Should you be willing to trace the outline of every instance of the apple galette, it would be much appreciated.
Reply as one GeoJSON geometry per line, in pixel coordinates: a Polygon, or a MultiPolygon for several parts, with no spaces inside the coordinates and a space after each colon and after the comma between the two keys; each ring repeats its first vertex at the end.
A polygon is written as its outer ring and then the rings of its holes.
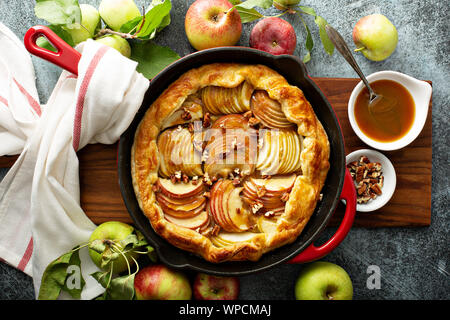
{"type": "Polygon", "coordinates": [[[211,262],[239,260],[258,260],[264,253],[294,241],[302,231],[314,211],[329,168],[329,141],[323,128],[300,88],[290,85],[284,77],[266,66],[217,63],[190,70],[169,86],[151,105],[138,127],[132,150],[132,173],[134,189],[141,209],[148,218],[155,232],[177,247],[199,255],[211,262]]]}

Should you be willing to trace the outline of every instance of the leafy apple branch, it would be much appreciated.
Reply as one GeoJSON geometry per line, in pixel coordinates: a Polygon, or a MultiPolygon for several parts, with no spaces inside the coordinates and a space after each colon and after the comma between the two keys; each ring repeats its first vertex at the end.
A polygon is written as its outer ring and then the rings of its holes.
{"type": "MultiPolygon", "coordinates": [[[[143,74],[147,78],[151,79],[169,64],[181,57],[170,48],[157,45],[152,40],[156,37],[157,33],[161,31],[171,23],[170,12],[172,8],[171,0],[149,0],[150,4],[147,9],[143,8],[141,15],[123,24],[119,30],[113,30],[106,25],[90,36],[94,40],[107,35],[116,35],[130,41],[131,51],[131,59],[138,63],[137,70],[143,74]]],[[[34,11],[37,17],[44,20],[49,23],[48,27],[73,48],[76,44],[68,30],[76,26],[80,26],[87,31],[87,28],[82,25],[82,14],[78,0],[36,0],[34,11]]],[[[56,51],[54,47],[44,38],[40,37],[37,42],[39,46],[52,51],[56,51]]]]}
{"type": "Polygon", "coordinates": [[[94,240],[77,246],[68,252],[62,255],[50,263],[44,271],[38,296],[38,300],[56,300],[62,291],[68,292],[74,299],[80,299],[85,282],[80,271],[77,275],[79,278],[79,286],[73,287],[67,284],[71,276],[68,270],[69,266],[75,266],[81,271],[81,261],[79,257],[79,250],[86,247],[100,254],[101,255],[100,268],[103,270],[95,272],[90,275],[101,285],[105,288],[104,293],[96,299],[99,300],[131,300],[134,296],[134,277],[139,271],[139,264],[137,260],[133,255],[144,255],[149,257],[151,261],[156,262],[157,257],[154,250],[147,242],[143,236],[139,231],[135,230],[136,231],[122,240],[100,239],[94,240]],[[127,273],[124,275],[114,275],[114,264],[121,256],[127,264],[127,273]],[[136,267],[133,273],[129,259],[133,260],[133,265],[136,267]]]}
{"type": "Polygon", "coordinates": [[[307,52],[303,57],[303,61],[306,63],[310,61],[311,57],[311,53],[314,46],[314,42],[312,36],[311,31],[304,18],[304,15],[308,15],[314,17],[314,21],[319,29],[319,35],[325,51],[327,54],[332,55],[334,51],[334,46],[326,32],[325,27],[328,23],[324,18],[317,14],[313,8],[307,6],[303,6],[298,4],[287,7],[280,6],[276,1],[270,0],[250,0],[244,1],[236,0],[232,0],[233,8],[237,10],[241,17],[242,23],[248,23],[259,19],[269,17],[262,14],[255,9],[256,6],[262,9],[268,9],[273,6],[275,6],[283,12],[279,14],[270,17],[279,17],[285,14],[294,14],[298,15],[305,29],[306,33],[305,47],[307,52]]]}

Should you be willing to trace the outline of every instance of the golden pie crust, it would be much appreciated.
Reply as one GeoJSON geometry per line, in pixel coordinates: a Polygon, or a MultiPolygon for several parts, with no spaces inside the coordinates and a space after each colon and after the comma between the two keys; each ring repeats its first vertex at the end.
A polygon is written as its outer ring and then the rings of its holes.
{"type": "Polygon", "coordinates": [[[257,261],[264,253],[292,242],[298,237],[311,217],[320,198],[320,194],[329,169],[329,143],[328,138],[312,107],[300,88],[290,85],[285,78],[273,70],[263,65],[252,65],[229,63],[218,63],[205,65],[187,72],[169,86],[154,102],[145,114],[136,131],[131,157],[133,186],[141,209],[148,219],[155,232],[175,246],[198,255],[211,262],[216,263],[228,261],[248,260],[257,261]],[[265,90],[270,98],[280,103],[283,112],[288,120],[297,125],[297,133],[303,137],[303,147],[300,155],[301,161],[301,173],[296,178],[283,212],[275,221],[263,216],[259,217],[271,227],[264,232],[258,231],[248,240],[228,243],[222,246],[215,245],[210,235],[204,235],[195,230],[185,228],[170,222],[164,218],[164,213],[157,201],[154,187],[159,178],[160,159],[157,144],[158,138],[163,128],[167,126],[167,120],[179,110],[187,98],[209,86],[215,86],[227,88],[236,88],[245,81],[252,85],[255,90],[265,90]]]}

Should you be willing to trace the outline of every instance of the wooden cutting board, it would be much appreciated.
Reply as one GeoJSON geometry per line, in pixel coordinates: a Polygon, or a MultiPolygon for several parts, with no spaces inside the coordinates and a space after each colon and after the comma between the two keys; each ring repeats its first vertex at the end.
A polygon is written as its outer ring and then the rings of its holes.
{"type": "MultiPolygon", "coordinates": [[[[369,213],[356,213],[354,227],[388,227],[411,226],[428,226],[431,221],[431,184],[432,162],[432,144],[431,103],[425,126],[419,137],[412,144],[401,150],[393,152],[385,152],[394,165],[397,175],[397,186],[394,194],[389,203],[379,210],[369,213]]],[[[78,153],[80,164],[80,174],[81,206],[94,223],[99,224],[106,221],[115,220],[132,223],[132,219],[129,215],[123,202],[118,184],[118,178],[116,166],[117,156],[117,145],[105,145],[97,144],[87,146],[78,153]]],[[[345,140],[347,154],[355,150],[368,147],[354,134],[347,117],[347,105],[351,92],[360,79],[334,78],[313,78],[326,96],[333,107],[339,119],[345,140]]],[[[331,221],[329,226],[339,226],[345,207],[340,203],[331,221]]],[[[0,167],[11,167],[18,157],[0,157],[0,167]]]]}

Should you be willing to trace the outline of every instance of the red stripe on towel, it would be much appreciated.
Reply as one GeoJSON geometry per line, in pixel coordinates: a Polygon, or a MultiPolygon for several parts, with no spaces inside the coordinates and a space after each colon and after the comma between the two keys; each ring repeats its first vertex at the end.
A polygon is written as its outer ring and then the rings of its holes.
{"type": "Polygon", "coordinates": [[[4,104],[4,105],[8,107],[8,102],[4,97],[0,96],[0,102],[4,104]]]}
{"type": "Polygon", "coordinates": [[[24,271],[32,255],[33,249],[33,238],[30,238],[30,239],[24,254],[22,258],[17,267],[19,270],[24,271]]]}
{"type": "Polygon", "coordinates": [[[91,79],[98,64],[101,59],[109,48],[106,46],[102,46],[97,52],[92,60],[89,65],[81,84],[77,101],[75,114],[73,136],[73,147],[75,151],[78,151],[80,141],[81,131],[82,116],[83,112],[85,98],[91,79]]]}
{"type": "Polygon", "coordinates": [[[30,105],[37,114],[39,116],[41,116],[41,112],[42,113],[40,104],[27,92],[25,88],[18,83],[16,79],[13,79],[15,83],[19,89],[22,94],[26,97],[30,105]]]}

